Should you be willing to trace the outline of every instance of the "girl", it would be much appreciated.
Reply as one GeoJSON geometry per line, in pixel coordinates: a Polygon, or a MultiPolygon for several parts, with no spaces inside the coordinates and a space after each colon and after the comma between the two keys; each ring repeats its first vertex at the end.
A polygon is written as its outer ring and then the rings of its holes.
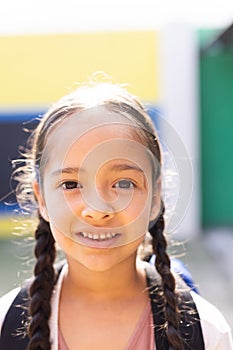
{"type": "Polygon", "coordinates": [[[219,311],[185,286],[170,270],[170,260],[166,251],[167,245],[164,233],[164,206],[161,196],[161,159],[160,148],[154,128],[142,104],[122,87],[104,82],[83,86],[51,107],[41,120],[31,139],[31,147],[24,164],[16,173],[18,181],[17,194],[19,203],[25,210],[38,209],[38,224],[35,234],[36,243],[35,250],[36,261],[33,278],[20,289],[15,289],[0,300],[0,349],[57,350],[116,350],[189,349],[228,350],[233,349],[229,327],[219,311]],[[152,250],[156,254],[155,267],[139,259],[138,252],[149,230],[152,240],[152,250]],[[66,259],[59,266],[54,265],[57,244],[65,254],[66,259]]]}

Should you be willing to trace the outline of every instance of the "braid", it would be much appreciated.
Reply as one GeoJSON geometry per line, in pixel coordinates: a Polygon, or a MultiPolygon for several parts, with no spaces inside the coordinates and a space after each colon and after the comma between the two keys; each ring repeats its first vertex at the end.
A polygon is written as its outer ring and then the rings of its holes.
{"type": "Polygon", "coordinates": [[[37,260],[34,270],[35,277],[29,291],[30,295],[29,313],[30,321],[28,328],[28,334],[30,339],[27,350],[50,350],[51,347],[50,342],[50,332],[48,322],[51,312],[50,302],[55,282],[55,273],[53,268],[53,264],[55,259],[55,242],[48,223],[39,214],[39,223],[35,233],[36,242],[35,253],[37,260]]]}
{"type": "Polygon", "coordinates": [[[153,250],[156,256],[155,266],[160,275],[162,279],[162,283],[164,303],[164,312],[166,323],[166,332],[169,344],[170,344],[169,350],[183,350],[183,343],[180,337],[179,330],[179,318],[178,300],[177,296],[175,292],[175,279],[170,269],[170,260],[169,256],[166,251],[167,247],[167,242],[165,237],[163,233],[164,227],[164,217],[163,217],[165,209],[162,202],[162,210],[160,215],[158,219],[155,224],[151,227],[149,231],[153,238],[152,242],[153,250]]]}

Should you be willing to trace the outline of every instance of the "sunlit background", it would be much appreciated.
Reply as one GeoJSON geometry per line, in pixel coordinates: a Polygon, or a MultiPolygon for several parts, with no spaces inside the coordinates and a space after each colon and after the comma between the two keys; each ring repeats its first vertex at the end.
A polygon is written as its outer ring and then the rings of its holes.
{"type": "Polygon", "coordinates": [[[18,146],[24,146],[28,135],[23,129],[32,129],[38,115],[44,113],[51,103],[75,88],[78,82],[86,81],[96,71],[103,71],[112,77],[113,82],[127,83],[129,90],[143,99],[157,127],[164,150],[164,193],[168,208],[168,235],[173,234],[176,240],[186,242],[186,254],[181,258],[188,266],[202,294],[219,307],[233,326],[232,294],[233,290],[232,256],[233,244],[233,187],[232,183],[233,161],[233,0],[211,1],[155,1],[134,1],[130,0],[106,1],[64,1],[1,1],[0,10],[0,150],[1,171],[0,176],[0,266],[1,280],[0,295],[20,283],[24,277],[23,270],[30,270],[21,262],[31,255],[29,245],[21,238],[16,238],[12,233],[18,231],[15,198],[11,191],[11,160],[19,157],[18,146]],[[167,162],[172,168],[170,173],[166,167],[167,162]]]}

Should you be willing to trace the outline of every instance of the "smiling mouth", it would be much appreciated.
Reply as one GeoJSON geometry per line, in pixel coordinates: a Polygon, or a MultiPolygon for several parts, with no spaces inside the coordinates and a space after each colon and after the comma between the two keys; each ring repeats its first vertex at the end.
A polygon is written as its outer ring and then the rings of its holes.
{"type": "Polygon", "coordinates": [[[80,232],[81,236],[85,238],[87,238],[94,241],[103,241],[110,240],[119,235],[116,233],[99,233],[101,234],[85,232],[80,232]]]}

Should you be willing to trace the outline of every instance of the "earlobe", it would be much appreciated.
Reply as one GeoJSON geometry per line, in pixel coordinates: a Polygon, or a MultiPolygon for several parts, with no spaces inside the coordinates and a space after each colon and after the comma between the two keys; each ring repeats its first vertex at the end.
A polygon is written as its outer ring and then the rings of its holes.
{"type": "Polygon", "coordinates": [[[150,221],[155,221],[158,216],[159,216],[160,210],[160,204],[154,205],[156,204],[153,204],[150,215],[150,221]]]}
{"type": "Polygon", "coordinates": [[[49,222],[49,218],[48,216],[46,207],[43,196],[42,196],[40,187],[37,181],[33,183],[33,188],[34,194],[36,198],[38,203],[39,211],[41,215],[45,221],[49,222]]]}

